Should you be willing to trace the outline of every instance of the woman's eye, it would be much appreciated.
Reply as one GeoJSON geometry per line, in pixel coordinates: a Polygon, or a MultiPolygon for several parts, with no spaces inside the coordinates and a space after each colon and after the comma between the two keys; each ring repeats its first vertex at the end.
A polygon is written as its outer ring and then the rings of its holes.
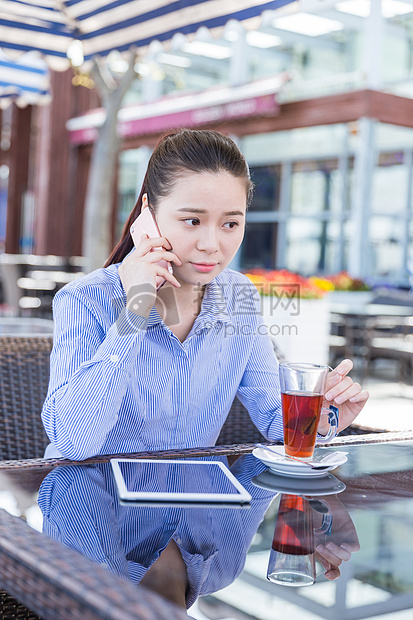
{"type": "Polygon", "coordinates": [[[231,222],[228,222],[224,224],[224,226],[230,229],[232,229],[240,225],[239,224],[239,223],[235,221],[231,222]]]}
{"type": "Polygon", "coordinates": [[[182,220],[186,223],[191,226],[195,226],[200,223],[198,218],[189,218],[184,220],[182,220]]]}

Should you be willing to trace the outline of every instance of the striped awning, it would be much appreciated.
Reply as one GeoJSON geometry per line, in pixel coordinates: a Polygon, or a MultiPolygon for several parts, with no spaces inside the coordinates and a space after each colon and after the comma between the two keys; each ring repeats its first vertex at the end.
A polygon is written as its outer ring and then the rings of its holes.
{"type": "Polygon", "coordinates": [[[50,101],[49,80],[49,69],[46,63],[34,53],[29,53],[22,55],[19,59],[15,60],[8,58],[0,49],[0,107],[4,108],[13,100],[20,106],[32,104],[46,103],[50,101]]]}
{"type": "Polygon", "coordinates": [[[105,56],[113,50],[126,51],[133,46],[144,48],[154,40],[166,43],[177,34],[191,35],[203,26],[209,29],[223,28],[231,19],[243,22],[246,27],[257,28],[257,21],[263,13],[296,4],[295,0],[274,0],[266,2],[259,2],[252,0],[178,0],[171,2],[159,0],[0,0],[0,46],[8,53],[38,50],[53,69],[64,70],[69,64],[67,53],[74,41],[80,41],[83,46],[84,61],[88,61],[96,55],[105,56]]]}

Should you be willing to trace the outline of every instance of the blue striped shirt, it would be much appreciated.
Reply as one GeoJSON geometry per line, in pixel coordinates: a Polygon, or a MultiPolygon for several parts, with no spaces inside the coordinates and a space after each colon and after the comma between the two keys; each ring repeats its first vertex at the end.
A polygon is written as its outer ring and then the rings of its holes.
{"type": "Polygon", "coordinates": [[[247,408],[254,423],[265,436],[272,440],[281,440],[282,424],[278,363],[260,313],[259,296],[255,287],[243,274],[227,269],[206,286],[200,311],[187,338],[182,343],[166,325],[154,306],[147,320],[126,308],[126,296],[118,274],[118,264],[87,275],[66,286],[57,293],[54,300],[54,344],[51,356],[49,388],[41,416],[51,443],[46,451],[46,457],[62,456],[80,461],[92,455],[214,445],[236,394],[247,408]]]}
{"type": "MultiPolygon", "coordinates": [[[[114,573],[138,584],[172,539],[176,542],[186,566],[189,585],[186,595],[187,608],[200,596],[215,592],[232,583],[241,572],[253,537],[268,507],[277,493],[265,490],[254,485],[252,478],[267,468],[251,455],[239,458],[231,468],[233,474],[252,496],[250,508],[191,507],[179,506],[150,507],[137,505],[123,506],[119,502],[109,463],[95,466],[75,466],[59,467],[49,473],[41,485],[38,502],[43,515],[43,532],[69,547],[77,550],[114,573]]],[[[226,457],[213,457],[205,460],[220,461],[227,465],[226,457]]]]}

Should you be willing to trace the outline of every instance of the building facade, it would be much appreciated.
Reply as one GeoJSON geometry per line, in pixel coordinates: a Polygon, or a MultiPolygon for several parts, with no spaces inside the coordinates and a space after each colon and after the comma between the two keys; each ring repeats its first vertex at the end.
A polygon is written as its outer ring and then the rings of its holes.
{"type": "MultiPolygon", "coordinates": [[[[413,132],[413,57],[412,52],[413,6],[411,2],[306,0],[300,13],[279,17],[264,14],[258,30],[248,32],[233,22],[217,35],[201,29],[191,42],[177,35],[167,50],[155,43],[136,65],[138,76],[127,95],[118,118],[122,141],[113,211],[113,242],[117,239],[136,198],[152,148],[163,131],[179,126],[209,127],[228,133],[238,142],[249,163],[256,189],[254,201],[248,213],[245,239],[233,266],[246,270],[253,267],[286,268],[306,275],[331,273],[344,270],[373,281],[408,287],[413,249],[412,170],[413,132]]],[[[33,189],[36,214],[35,253],[58,253],[64,229],[74,231],[65,241],[65,253],[80,254],[82,215],[89,160],[103,114],[89,97],[88,105],[55,103],[51,114],[46,111],[38,129],[38,152],[43,159],[47,154],[53,170],[33,189]],[[47,145],[41,146],[44,122],[51,127],[47,145]],[[56,143],[58,127],[69,136],[56,143]],[[58,150],[65,140],[66,156],[58,150]],[[52,172],[61,159],[59,175],[52,172]]],[[[108,59],[113,72],[122,72],[125,61],[115,53],[108,59]]],[[[83,87],[70,87],[74,100],[85,97],[83,87]]]]}

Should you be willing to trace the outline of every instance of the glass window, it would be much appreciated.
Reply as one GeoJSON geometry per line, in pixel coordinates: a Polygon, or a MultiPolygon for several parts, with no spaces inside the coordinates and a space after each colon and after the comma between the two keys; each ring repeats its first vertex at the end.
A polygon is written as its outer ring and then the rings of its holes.
{"type": "Polygon", "coordinates": [[[168,64],[168,59],[171,55],[164,53],[161,58],[165,60],[159,63],[159,74],[163,76],[160,96],[175,96],[184,93],[201,91],[229,83],[229,63],[228,59],[222,60],[217,60],[200,56],[182,55],[180,57],[188,61],[188,68],[175,67],[168,64]]]}
{"type": "Polygon", "coordinates": [[[332,203],[330,194],[332,189],[335,196],[340,186],[336,160],[329,160],[316,162],[318,161],[299,162],[294,164],[291,189],[291,209],[292,213],[301,213],[305,214],[314,213],[320,213],[324,211],[329,211],[333,204],[337,209],[341,201],[336,199],[332,203]],[[332,172],[336,173],[332,176],[332,172]]]}
{"type": "MultiPolygon", "coordinates": [[[[325,176],[321,171],[315,170],[299,171],[293,173],[291,192],[291,210],[293,213],[308,212],[315,212],[323,210],[325,190],[325,176]]],[[[311,169],[311,164],[308,165],[311,169]]]]}
{"type": "Polygon", "coordinates": [[[407,253],[407,257],[406,272],[409,279],[409,283],[412,290],[413,290],[413,222],[412,219],[409,223],[409,235],[407,253]]]}
{"type": "Polygon", "coordinates": [[[332,273],[344,267],[345,258],[340,253],[340,245],[339,241],[341,230],[338,222],[327,222],[308,218],[290,217],[286,227],[287,242],[286,261],[286,267],[290,270],[306,276],[325,273],[332,273]]]}
{"type": "Polygon", "coordinates": [[[284,71],[288,71],[291,66],[293,53],[291,49],[281,49],[280,47],[276,47],[265,49],[249,46],[248,53],[250,62],[251,80],[258,80],[269,76],[273,76],[284,71]]]}
{"type": "MultiPolygon", "coordinates": [[[[244,136],[241,141],[241,149],[250,165],[255,166],[265,165],[288,160],[306,162],[302,160],[314,161],[323,161],[323,165],[333,169],[338,167],[337,155],[342,152],[348,139],[348,126],[343,124],[307,127],[290,130],[244,136]]],[[[350,149],[355,136],[350,136],[350,149]]]]}
{"type": "Polygon", "coordinates": [[[394,159],[398,156],[402,162],[403,154],[399,154],[388,154],[382,155],[380,159],[383,163],[375,169],[373,176],[372,187],[371,210],[374,213],[388,213],[403,212],[406,208],[407,189],[408,179],[408,170],[406,165],[394,165],[394,159]]]}
{"type": "Polygon", "coordinates": [[[278,210],[279,204],[280,166],[262,166],[251,168],[251,176],[255,186],[254,191],[254,195],[252,203],[250,207],[250,211],[269,211],[278,210]]]}
{"type": "Polygon", "coordinates": [[[374,276],[398,279],[402,274],[403,268],[403,243],[405,224],[402,220],[391,217],[381,216],[375,216],[370,218],[369,226],[370,250],[368,260],[369,273],[374,276]]]}
{"type": "Polygon", "coordinates": [[[392,84],[398,80],[404,80],[410,78],[411,64],[411,55],[410,40],[408,36],[404,37],[387,34],[383,42],[382,65],[382,73],[384,82],[389,82],[392,84]]]}
{"type": "Polygon", "coordinates": [[[320,240],[322,233],[322,222],[309,219],[291,218],[287,224],[287,244],[286,267],[292,271],[301,273],[305,275],[317,273],[319,269],[320,251],[320,240]]]}
{"type": "Polygon", "coordinates": [[[241,253],[240,264],[242,270],[246,270],[259,267],[269,269],[275,269],[275,255],[278,225],[275,223],[247,223],[244,239],[241,248],[241,253]]]}

